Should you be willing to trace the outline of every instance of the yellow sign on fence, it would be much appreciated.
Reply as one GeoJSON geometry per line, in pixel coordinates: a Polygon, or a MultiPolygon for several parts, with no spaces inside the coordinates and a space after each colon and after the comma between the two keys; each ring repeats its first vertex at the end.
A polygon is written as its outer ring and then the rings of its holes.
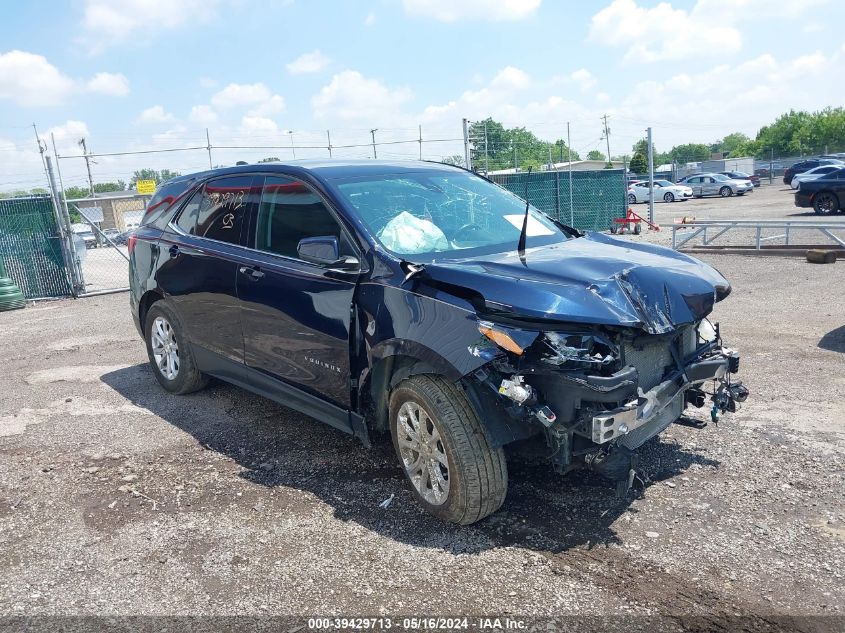
{"type": "Polygon", "coordinates": [[[146,195],[150,195],[155,193],[156,188],[156,184],[155,180],[138,180],[136,184],[136,190],[138,194],[146,195]]]}

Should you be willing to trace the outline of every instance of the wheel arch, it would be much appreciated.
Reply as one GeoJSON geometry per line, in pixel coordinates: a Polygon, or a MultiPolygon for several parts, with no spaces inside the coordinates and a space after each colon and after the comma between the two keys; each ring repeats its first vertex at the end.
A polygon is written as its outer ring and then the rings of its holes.
{"type": "Polygon", "coordinates": [[[388,430],[388,406],[390,393],[395,386],[405,379],[415,375],[426,374],[439,375],[452,382],[457,382],[461,377],[460,371],[444,357],[431,349],[410,341],[394,341],[392,345],[384,345],[372,350],[370,368],[362,378],[359,388],[359,395],[360,408],[367,418],[369,427],[374,431],[381,432],[388,430]]]}
{"type": "Polygon", "coordinates": [[[146,318],[147,314],[154,303],[163,299],[164,295],[158,290],[149,290],[143,294],[139,301],[138,310],[138,315],[139,321],[142,331],[144,331],[146,318]]]}

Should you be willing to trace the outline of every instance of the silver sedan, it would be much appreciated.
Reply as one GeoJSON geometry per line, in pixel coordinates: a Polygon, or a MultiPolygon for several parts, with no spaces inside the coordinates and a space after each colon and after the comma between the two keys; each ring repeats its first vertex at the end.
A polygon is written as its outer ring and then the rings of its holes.
{"type": "Polygon", "coordinates": [[[729,197],[733,195],[743,195],[747,193],[753,192],[754,188],[752,182],[745,180],[735,180],[721,174],[710,173],[712,174],[701,174],[687,179],[684,184],[688,185],[692,190],[694,197],[711,196],[716,196],[729,197]]]}

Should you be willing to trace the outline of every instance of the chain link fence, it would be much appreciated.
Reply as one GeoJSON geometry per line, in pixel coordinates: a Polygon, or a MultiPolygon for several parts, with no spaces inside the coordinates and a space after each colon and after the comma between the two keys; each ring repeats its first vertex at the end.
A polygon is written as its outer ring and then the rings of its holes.
{"type": "Polygon", "coordinates": [[[94,197],[67,201],[71,217],[80,221],[73,225],[75,232],[85,236],[86,248],[79,260],[81,283],[79,295],[121,290],[128,288],[128,254],[127,243],[129,235],[140,223],[149,197],[128,192],[117,192],[94,197]]]}
{"type": "Polygon", "coordinates": [[[581,230],[605,231],[610,228],[613,218],[624,217],[627,207],[627,194],[625,172],[619,168],[593,171],[552,171],[491,175],[491,180],[524,199],[553,218],[581,230]]]}
{"type": "Polygon", "coordinates": [[[72,294],[72,285],[67,260],[71,255],[64,249],[51,196],[0,199],[0,258],[5,266],[6,272],[28,299],[68,296],[72,294]]]}

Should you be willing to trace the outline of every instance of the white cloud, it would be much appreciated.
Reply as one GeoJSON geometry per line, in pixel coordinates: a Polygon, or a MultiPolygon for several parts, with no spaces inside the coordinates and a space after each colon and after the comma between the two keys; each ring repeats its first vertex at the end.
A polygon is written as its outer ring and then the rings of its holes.
{"type": "Polygon", "coordinates": [[[498,73],[491,82],[491,87],[504,90],[520,90],[529,86],[530,82],[530,77],[523,71],[512,66],[507,66],[498,73]]]}
{"type": "Polygon", "coordinates": [[[192,107],[189,116],[190,121],[196,124],[207,126],[216,123],[218,119],[217,113],[208,105],[197,105],[192,107]]]}
{"type": "Polygon", "coordinates": [[[269,101],[273,96],[269,88],[264,83],[246,84],[241,84],[231,83],[211,97],[211,104],[221,109],[254,106],[269,101]]]}
{"type": "Polygon", "coordinates": [[[301,56],[286,65],[288,72],[292,74],[300,74],[315,73],[321,71],[332,61],[318,49],[311,52],[302,54],[301,56]]]}
{"type": "Polygon", "coordinates": [[[260,103],[255,107],[249,110],[247,114],[253,116],[263,117],[283,113],[286,109],[286,103],[283,97],[279,95],[273,95],[265,101],[260,103]]]}
{"type": "Polygon", "coordinates": [[[137,120],[142,123],[150,123],[154,124],[170,122],[174,120],[174,116],[170,113],[165,111],[162,105],[154,105],[142,111],[137,120]]]}
{"type": "Polygon", "coordinates": [[[60,105],[75,89],[73,80],[63,74],[43,56],[18,50],[13,50],[0,55],[0,100],[7,99],[22,107],[60,105]]]}
{"type": "Polygon", "coordinates": [[[377,18],[376,14],[372,11],[370,11],[367,15],[364,21],[364,25],[367,26],[371,26],[375,24],[377,18]]]}
{"type": "Polygon", "coordinates": [[[542,0],[403,0],[403,5],[407,13],[411,15],[430,18],[444,22],[454,22],[462,20],[475,20],[500,21],[519,20],[527,18],[534,14],[541,4],[542,0]]]}
{"type": "Polygon", "coordinates": [[[734,11],[715,11],[712,5],[717,3],[724,4],[721,0],[701,0],[689,11],[673,8],[670,4],[663,2],[651,8],[640,7],[635,0],[614,0],[611,4],[597,13],[592,18],[588,39],[594,42],[628,47],[624,59],[628,62],[652,62],[662,60],[676,60],[694,56],[711,55],[723,56],[740,51],[743,37],[734,24],[734,11]]]}
{"type": "Polygon", "coordinates": [[[329,84],[325,86],[311,100],[315,118],[320,119],[333,118],[342,121],[358,121],[370,124],[384,124],[396,118],[398,109],[413,98],[412,92],[407,87],[391,88],[374,79],[365,77],[357,71],[346,70],[333,76],[329,84]]]}
{"type": "Polygon", "coordinates": [[[123,74],[115,73],[99,72],[86,83],[87,89],[91,92],[114,96],[126,96],[129,92],[129,81],[123,74]]]}
{"type": "Polygon", "coordinates": [[[178,27],[190,21],[202,20],[214,15],[220,0],[86,0],[84,12],[83,25],[86,35],[82,40],[94,54],[110,46],[130,41],[146,40],[153,34],[178,27]]]}
{"type": "Polygon", "coordinates": [[[266,117],[254,116],[243,116],[241,123],[241,130],[248,134],[261,133],[274,133],[278,131],[278,126],[273,120],[266,117]]]}
{"type": "Polygon", "coordinates": [[[66,147],[75,146],[81,138],[91,136],[86,123],[76,120],[67,120],[64,124],[48,128],[44,134],[46,138],[54,137],[61,153],[61,148],[66,147]]]}
{"type": "Polygon", "coordinates": [[[590,91],[597,83],[595,78],[586,68],[581,68],[571,73],[570,77],[579,87],[581,91],[585,93],[590,91]]]}

